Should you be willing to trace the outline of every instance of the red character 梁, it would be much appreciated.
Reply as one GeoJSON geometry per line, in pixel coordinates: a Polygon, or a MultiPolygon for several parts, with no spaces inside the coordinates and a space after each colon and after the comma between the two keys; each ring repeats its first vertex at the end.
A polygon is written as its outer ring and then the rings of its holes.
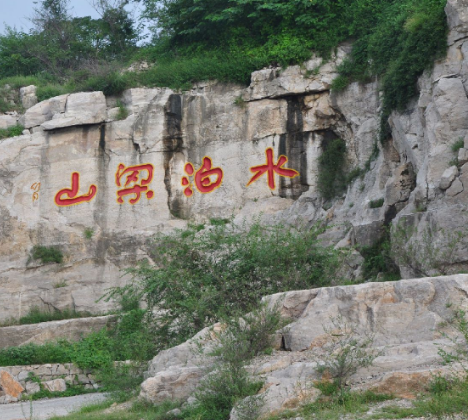
{"type": "Polygon", "coordinates": [[[59,191],[55,196],[54,200],[57,206],[63,207],[75,205],[80,204],[84,202],[89,202],[96,196],[97,190],[97,185],[91,185],[88,190],[88,193],[83,195],[78,195],[80,188],[80,174],[77,172],[73,172],[71,179],[71,189],[66,188],[59,191]]]}
{"type": "Polygon", "coordinates": [[[266,164],[253,167],[250,168],[250,171],[254,174],[247,185],[248,186],[250,185],[267,172],[268,176],[268,185],[270,189],[274,190],[276,185],[275,182],[275,173],[283,177],[294,178],[300,174],[295,170],[282,167],[288,162],[288,158],[284,155],[280,155],[278,162],[274,165],[274,154],[272,148],[268,148],[266,151],[266,164]]]}
{"type": "Polygon", "coordinates": [[[154,197],[154,192],[147,186],[152,182],[153,178],[154,168],[152,164],[144,164],[131,166],[127,167],[123,164],[119,164],[115,177],[115,182],[118,187],[122,187],[123,178],[126,177],[123,187],[124,188],[117,191],[117,201],[120,205],[124,203],[123,197],[127,195],[136,195],[128,202],[133,205],[137,203],[140,199],[143,192],[149,200],[154,197]],[[140,178],[142,173],[147,177],[140,178]]]}
{"type": "MultiPolygon", "coordinates": [[[[199,192],[204,194],[213,192],[216,189],[221,186],[224,174],[222,169],[218,167],[213,168],[211,158],[205,156],[203,159],[203,165],[196,171],[191,163],[187,163],[184,169],[188,176],[193,176],[195,173],[194,182],[195,186],[199,192]],[[209,177],[216,177],[214,181],[209,177]]],[[[182,186],[185,187],[184,193],[187,197],[191,197],[193,194],[192,184],[187,176],[182,177],[182,186]]]]}

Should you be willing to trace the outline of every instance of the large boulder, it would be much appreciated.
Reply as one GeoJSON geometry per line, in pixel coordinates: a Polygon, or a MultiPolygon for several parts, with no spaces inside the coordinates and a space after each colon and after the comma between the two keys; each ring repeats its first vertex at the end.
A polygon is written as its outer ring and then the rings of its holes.
{"type": "MultiPolygon", "coordinates": [[[[441,324],[452,316],[451,303],[462,309],[468,309],[468,275],[451,276],[408,280],[383,283],[369,283],[351,286],[340,286],[275,294],[264,299],[269,307],[278,309],[282,316],[292,321],[277,335],[275,352],[269,356],[259,356],[250,363],[248,369],[251,375],[264,381],[264,386],[260,392],[264,404],[261,410],[263,414],[279,412],[317,398],[320,394],[313,386],[313,381],[322,379],[317,369],[317,365],[323,358],[329,342],[338,335],[343,335],[350,326],[357,339],[371,337],[369,349],[376,357],[373,366],[358,370],[348,382],[355,389],[371,389],[411,399],[424,388],[432,374],[448,372],[437,351],[441,347],[448,349],[455,334],[450,328],[441,324]],[[346,327],[337,333],[337,320],[346,327]]],[[[194,391],[202,378],[209,371],[210,359],[207,354],[212,342],[209,329],[205,329],[186,343],[160,353],[150,362],[147,380],[143,383],[140,397],[153,402],[160,402],[167,398],[187,399],[194,391]],[[205,349],[204,356],[190,350],[197,341],[205,349]]],[[[231,419],[238,418],[235,409],[231,419]]]]}

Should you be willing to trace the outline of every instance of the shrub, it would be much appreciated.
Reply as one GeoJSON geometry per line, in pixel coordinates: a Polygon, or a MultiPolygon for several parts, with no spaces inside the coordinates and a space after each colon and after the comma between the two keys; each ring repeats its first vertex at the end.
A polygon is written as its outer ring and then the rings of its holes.
{"type": "Polygon", "coordinates": [[[128,110],[123,103],[119,100],[118,102],[117,100],[117,106],[119,109],[119,110],[116,117],[117,120],[123,120],[127,118],[129,114],[128,110]]]}
{"type": "Polygon", "coordinates": [[[371,209],[380,208],[383,206],[385,199],[383,198],[379,199],[370,201],[369,206],[371,209]]]}
{"type": "Polygon", "coordinates": [[[51,262],[56,263],[63,263],[63,254],[58,248],[38,245],[35,245],[31,252],[31,256],[33,260],[40,260],[44,265],[51,262]]]}
{"type": "Polygon", "coordinates": [[[154,330],[153,339],[159,349],[174,346],[188,339],[203,328],[216,322],[223,316],[240,312],[246,313],[258,304],[260,297],[281,291],[307,288],[327,285],[331,282],[337,261],[337,254],[334,250],[320,246],[317,237],[322,231],[316,228],[299,230],[283,226],[264,226],[255,222],[251,227],[244,226],[242,230],[230,224],[213,225],[211,229],[199,231],[197,226],[191,226],[186,230],[156,236],[151,256],[156,265],[152,267],[147,261],[126,272],[134,276],[133,282],[125,287],[113,289],[106,297],[133,296],[146,302],[148,309],[147,317],[154,316],[153,322],[161,327],[154,330]]]}
{"type": "Polygon", "coordinates": [[[46,311],[42,310],[38,307],[33,307],[28,314],[20,318],[19,322],[21,325],[26,324],[33,324],[52,321],[88,317],[92,316],[89,312],[77,312],[74,310],[70,309],[46,311]]]}
{"type": "Polygon", "coordinates": [[[59,96],[63,94],[67,93],[67,89],[63,86],[59,85],[53,85],[48,84],[44,85],[38,85],[36,94],[39,102],[46,100],[53,97],[59,96]]]}
{"type": "Polygon", "coordinates": [[[452,144],[451,149],[453,153],[458,153],[459,150],[464,147],[464,140],[463,138],[459,138],[456,142],[452,144]]]}
{"type": "Polygon", "coordinates": [[[90,239],[93,237],[94,233],[94,229],[92,228],[85,228],[84,233],[83,231],[84,238],[89,240],[90,239]]]}
{"type": "MultiPolygon", "coordinates": [[[[378,353],[370,349],[373,342],[373,336],[363,333],[356,333],[356,327],[348,323],[341,317],[331,318],[331,327],[323,327],[327,337],[327,342],[323,347],[323,352],[317,362],[317,370],[332,379],[337,391],[343,391],[347,381],[359,368],[363,368],[371,366],[378,353]]],[[[333,386],[329,389],[333,392],[333,386]]]]}
{"type": "Polygon", "coordinates": [[[254,396],[261,389],[262,383],[253,381],[245,368],[246,364],[254,357],[262,353],[272,344],[271,337],[282,325],[280,315],[276,308],[269,308],[262,306],[242,318],[237,317],[228,319],[226,329],[217,336],[218,343],[215,349],[210,353],[210,357],[217,357],[212,372],[203,379],[196,393],[197,404],[184,413],[183,418],[194,419],[201,414],[203,418],[214,420],[225,420],[228,416],[235,405],[238,419],[256,419],[263,401],[261,396],[254,396]]]}
{"type": "Polygon", "coordinates": [[[395,263],[392,258],[390,236],[387,228],[383,234],[381,239],[371,246],[366,246],[359,248],[359,253],[364,257],[364,262],[362,266],[363,272],[363,278],[367,280],[372,279],[376,279],[378,274],[382,281],[392,281],[401,279],[401,275],[398,267],[395,263]]]}
{"type": "Polygon", "coordinates": [[[17,126],[13,126],[6,129],[0,129],[0,140],[2,139],[14,137],[22,135],[22,133],[24,129],[24,127],[20,125],[15,125],[17,126]]]}

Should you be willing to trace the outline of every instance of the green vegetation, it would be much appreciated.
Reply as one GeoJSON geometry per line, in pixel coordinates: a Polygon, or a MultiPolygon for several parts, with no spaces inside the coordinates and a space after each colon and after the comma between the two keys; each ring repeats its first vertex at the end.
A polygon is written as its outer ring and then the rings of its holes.
{"type": "Polygon", "coordinates": [[[41,345],[35,344],[29,344],[18,347],[12,347],[0,350],[0,366],[6,366],[53,363],[75,363],[78,367],[86,369],[110,369],[114,361],[125,360],[133,360],[137,361],[148,360],[155,354],[154,347],[148,337],[150,333],[146,330],[146,326],[142,321],[144,312],[140,310],[133,310],[121,316],[120,321],[114,326],[108,329],[104,329],[98,332],[93,332],[78,342],[71,342],[67,340],[59,340],[55,342],[49,342],[41,345]]]}
{"type": "Polygon", "coordinates": [[[52,263],[50,262],[57,263],[63,263],[63,254],[58,248],[38,245],[36,245],[32,248],[31,255],[32,260],[40,260],[43,264],[52,263]]]}
{"type": "Polygon", "coordinates": [[[225,223],[216,223],[209,229],[200,231],[198,226],[191,226],[186,230],[180,230],[168,235],[161,234],[156,237],[151,257],[156,266],[144,262],[127,272],[134,276],[134,281],[126,287],[113,289],[107,297],[123,296],[130,300],[146,301],[148,322],[160,326],[151,333],[157,350],[177,345],[191,337],[203,328],[225,318],[229,318],[237,313],[244,314],[255,308],[262,296],[284,291],[330,285],[338,263],[338,253],[332,249],[321,246],[317,237],[323,230],[297,230],[283,226],[264,226],[258,223],[240,229],[225,223]]]}
{"type": "Polygon", "coordinates": [[[346,390],[346,384],[351,375],[357,372],[358,368],[365,368],[371,366],[378,354],[370,349],[373,343],[373,336],[363,334],[359,335],[356,331],[356,327],[346,322],[343,318],[339,316],[331,320],[331,327],[324,327],[324,332],[328,337],[328,341],[323,347],[324,352],[321,356],[317,363],[317,371],[332,381],[325,384],[327,390],[333,389],[333,393],[345,394],[346,390]]]}
{"type": "Polygon", "coordinates": [[[127,118],[129,114],[128,110],[123,103],[119,100],[118,102],[117,100],[117,106],[119,109],[119,110],[116,117],[117,120],[123,120],[127,118]]]}
{"type": "Polygon", "coordinates": [[[346,179],[344,171],[344,167],[346,158],[346,144],[344,140],[337,138],[329,141],[323,141],[322,144],[323,151],[318,161],[319,166],[318,181],[318,190],[325,199],[331,199],[338,194],[343,192],[346,187],[346,179]]]}
{"type": "Polygon", "coordinates": [[[94,235],[94,229],[92,228],[85,228],[83,234],[84,238],[90,240],[94,235]]]}
{"type": "Polygon", "coordinates": [[[20,318],[19,323],[20,325],[33,324],[44,322],[60,320],[88,317],[93,316],[87,312],[77,312],[74,310],[68,309],[60,310],[54,309],[51,311],[47,311],[42,310],[38,307],[33,307],[28,314],[20,318]]]}
{"type": "MultiPolygon", "coordinates": [[[[376,75],[381,78],[384,97],[382,120],[382,140],[388,135],[386,120],[392,110],[402,109],[417,92],[416,79],[445,51],[447,26],[444,11],[446,0],[320,0],[279,1],[235,0],[219,2],[208,0],[139,0],[143,7],[143,19],[151,25],[152,37],[145,45],[137,47],[140,38],[138,24],[125,7],[130,3],[125,0],[96,2],[101,18],[73,17],[69,10],[70,3],[66,0],[43,0],[38,3],[32,18],[33,28],[28,34],[9,27],[0,39],[0,84],[13,86],[35,84],[39,86],[38,95],[41,100],[64,92],[102,90],[107,94],[115,94],[131,86],[163,86],[186,89],[194,82],[210,79],[248,84],[252,71],[271,65],[287,66],[309,59],[314,52],[327,59],[340,42],[353,39],[352,55],[340,66],[340,77],[333,82],[333,89],[342,90],[352,81],[367,81],[376,75]],[[144,60],[156,64],[142,73],[129,72],[122,75],[121,69],[131,62],[144,60]]],[[[306,77],[310,77],[316,71],[306,72],[306,77]]]]}
{"type": "Polygon", "coordinates": [[[371,246],[364,246],[359,248],[359,252],[364,257],[363,270],[363,278],[367,280],[371,279],[376,280],[378,275],[381,281],[393,281],[401,279],[401,275],[398,267],[393,260],[391,246],[389,230],[387,228],[383,234],[381,239],[371,246]]]}
{"type": "Polygon", "coordinates": [[[68,397],[78,395],[97,392],[97,390],[93,389],[85,389],[84,386],[76,385],[71,383],[67,383],[67,389],[64,391],[58,391],[52,392],[45,388],[41,381],[34,373],[30,372],[27,381],[32,382],[39,384],[40,390],[34,394],[28,395],[25,399],[30,401],[35,400],[46,398],[68,397]]]}
{"type": "Polygon", "coordinates": [[[17,126],[13,126],[6,129],[0,129],[0,140],[7,138],[9,138],[21,135],[24,129],[24,127],[20,125],[15,125],[17,126]]]}
{"type": "Polygon", "coordinates": [[[380,208],[383,206],[385,199],[383,198],[379,199],[370,201],[369,206],[371,209],[380,208]]]}
{"type": "Polygon", "coordinates": [[[459,150],[463,148],[464,146],[464,140],[463,138],[459,138],[456,142],[452,144],[451,148],[452,152],[458,154],[459,150]]]}
{"type": "Polygon", "coordinates": [[[258,411],[262,403],[261,397],[254,396],[264,384],[260,382],[253,382],[245,367],[252,358],[263,353],[272,345],[272,334],[281,327],[281,318],[277,311],[262,306],[242,318],[229,318],[226,330],[217,335],[218,344],[210,354],[216,360],[211,373],[200,384],[196,393],[197,403],[184,411],[180,418],[190,420],[202,419],[219,420],[226,420],[235,405],[239,413],[239,418],[258,418],[258,411]],[[250,396],[250,404],[235,404],[250,396]]]}

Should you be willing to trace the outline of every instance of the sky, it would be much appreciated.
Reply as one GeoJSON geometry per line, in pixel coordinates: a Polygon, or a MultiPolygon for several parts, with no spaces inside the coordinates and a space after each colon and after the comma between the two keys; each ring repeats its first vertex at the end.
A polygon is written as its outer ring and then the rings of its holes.
{"type": "MultiPolygon", "coordinates": [[[[4,33],[5,28],[5,24],[25,31],[26,32],[30,29],[31,25],[27,18],[28,17],[32,16],[36,0],[0,0],[0,33],[4,33]]],[[[91,0],[71,0],[70,3],[72,6],[72,13],[77,16],[90,16],[94,18],[98,18],[98,15],[91,5],[91,0]]]]}

